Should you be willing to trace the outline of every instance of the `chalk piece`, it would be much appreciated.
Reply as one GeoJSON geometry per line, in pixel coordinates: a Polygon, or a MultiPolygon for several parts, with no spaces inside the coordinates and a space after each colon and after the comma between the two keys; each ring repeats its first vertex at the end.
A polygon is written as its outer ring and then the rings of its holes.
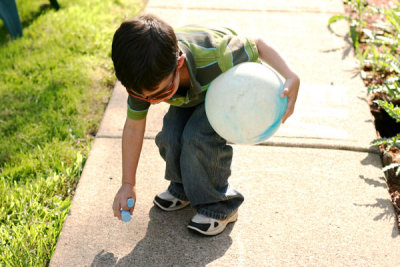
{"type": "Polygon", "coordinates": [[[131,220],[131,216],[129,211],[123,210],[121,212],[121,217],[124,222],[129,222],[131,220]]]}
{"type": "Polygon", "coordinates": [[[134,199],[130,198],[127,200],[127,204],[129,208],[132,208],[134,205],[134,199]]]}

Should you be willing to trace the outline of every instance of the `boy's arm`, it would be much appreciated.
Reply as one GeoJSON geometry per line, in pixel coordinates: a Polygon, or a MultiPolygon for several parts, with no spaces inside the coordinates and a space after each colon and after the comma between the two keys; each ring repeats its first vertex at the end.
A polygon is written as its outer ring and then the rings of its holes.
{"type": "Polygon", "coordinates": [[[122,184],[120,188],[115,197],[113,205],[114,216],[119,218],[121,220],[120,213],[121,209],[128,210],[132,213],[134,208],[127,208],[127,199],[132,198],[136,201],[136,172],[139,160],[142,147],[146,123],[146,118],[139,120],[134,120],[127,118],[124,126],[122,140],[122,184]]]}
{"type": "Polygon", "coordinates": [[[294,110],[300,84],[300,78],[282,57],[276,49],[269,44],[262,38],[255,38],[254,40],[256,44],[260,59],[268,64],[273,68],[286,79],[284,86],[284,89],[281,95],[282,98],[288,96],[288,104],[287,109],[282,119],[282,123],[284,123],[288,117],[292,115],[294,110]]]}

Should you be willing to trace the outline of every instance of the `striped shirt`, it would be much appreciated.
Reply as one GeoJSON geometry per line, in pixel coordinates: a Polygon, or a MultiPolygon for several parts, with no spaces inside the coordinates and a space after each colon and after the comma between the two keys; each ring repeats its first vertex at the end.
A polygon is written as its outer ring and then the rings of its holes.
{"type": "MultiPolygon", "coordinates": [[[[174,96],[166,102],[172,105],[182,107],[191,107],[204,102],[206,92],[212,81],[222,73],[234,66],[240,63],[252,61],[252,62],[259,61],[257,47],[252,39],[239,36],[232,30],[227,28],[211,29],[198,26],[186,26],[182,28],[175,29],[175,33],[177,37],[180,50],[186,55],[186,61],[190,78],[191,87],[185,91],[180,88],[174,96]]],[[[138,120],[145,118],[151,103],[128,96],[128,108],[127,115],[129,119],[138,120]]]]}

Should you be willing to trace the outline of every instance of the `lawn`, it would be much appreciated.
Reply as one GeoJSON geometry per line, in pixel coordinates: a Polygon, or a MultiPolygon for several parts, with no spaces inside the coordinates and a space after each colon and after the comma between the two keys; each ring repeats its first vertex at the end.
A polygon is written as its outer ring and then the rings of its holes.
{"type": "Polygon", "coordinates": [[[67,215],[75,189],[115,81],[112,64],[110,57],[112,35],[123,19],[136,16],[144,4],[139,0],[59,0],[62,9],[56,11],[48,7],[49,1],[43,0],[16,0],[23,27],[24,36],[16,40],[11,40],[1,20],[0,23],[0,201],[0,266],[47,266],[52,255],[64,221],[67,215]]]}

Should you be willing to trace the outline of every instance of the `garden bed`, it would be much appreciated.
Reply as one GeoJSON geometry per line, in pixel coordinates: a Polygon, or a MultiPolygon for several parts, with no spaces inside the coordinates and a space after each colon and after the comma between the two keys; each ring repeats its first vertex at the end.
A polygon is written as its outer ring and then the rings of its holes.
{"type": "MultiPolygon", "coordinates": [[[[374,116],[374,122],[377,132],[378,137],[383,138],[388,138],[397,135],[400,131],[400,123],[396,123],[396,121],[388,115],[389,114],[376,104],[373,102],[378,99],[380,100],[383,99],[377,92],[369,97],[369,103],[372,115],[374,116]]],[[[400,230],[400,176],[396,174],[398,167],[384,171],[386,178],[391,199],[394,206],[396,212],[398,225],[398,229],[400,230]]],[[[395,163],[400,163],[400,148],[393,146],[388,149],[386,145],[382,144],[378,146],[381,154],[382,164],[385,167],[395,163]]],[[[395,106],[399,106],[399,100],[393,101],[395,106]]]]}
{"type": "Polygon", "coordinates": [[[400,230],[400,182],[399,167],[392,167],[400,163],[400,125],[397,108],[400,106],[400,86],[399,73],[400,69],[399,62],[400,49],[399,30],[390,26],[396,26],[400,25],[399,9],[399,4],[395,4],[389,0],[349,0],[345,2],[345,14],[350,23],[350,36],[352,39],[356,54],[360,60],[361,67],[361,76],[368,91],[369,95],[368,100],[373,117],[378,139],[372,143],[378,145],[380,149],[383,168],[392,202],[396,213],[398,229],[400,230]],[[384,11],[390,9],[394,11],[395,7],[397,11],[392,13],[384,11]],[[388,20],[393,18],[393,21],[388,22],[388,20]]]}

